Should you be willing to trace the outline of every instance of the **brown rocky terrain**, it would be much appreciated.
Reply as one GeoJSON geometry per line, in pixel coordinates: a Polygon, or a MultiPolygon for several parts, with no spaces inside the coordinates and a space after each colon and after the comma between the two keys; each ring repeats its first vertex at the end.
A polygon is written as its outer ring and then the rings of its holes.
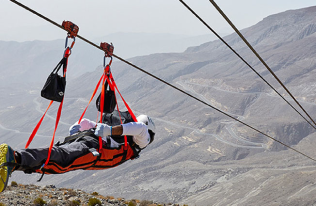
{"type": "MultiPolygon", "coordinates": [[[[23,206],[21,205],[29,206],[33,205],[35,206],[39,205],[54,206],[64,205],[69,206],[74,206],[78,205],[87,206],[95,205],[114,206],[149,206],[167,205],[162,203],[154,203],[153,201],[143,200],[126,200],[123,198],[115,198],[112,196],[102,196],[96,192],[90,193],[85,192],[81,190],[77,190],[64,188],[57,188],[53,185],[46,186],[42,186],[17,184],[16,182],[12,182],[10,186],[8,186],[4,192],[0,193],[0,205],[3,206],[23,206]]],[[[168,205],[173,206],[178,206],[180,205],[168,204],[168,205]]]]}

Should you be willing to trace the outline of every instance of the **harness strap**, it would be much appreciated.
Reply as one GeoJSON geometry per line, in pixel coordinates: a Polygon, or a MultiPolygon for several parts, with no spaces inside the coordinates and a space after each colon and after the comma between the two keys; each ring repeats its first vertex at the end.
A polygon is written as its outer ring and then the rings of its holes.
{"type": "Polygon", "coordinates": [[[40,182],[43,178],[45,174],[45,171],[42,171],[42,175],[41,176],[37,181],[38,182],[40,182]]]}
{"type": "Polygon", "coordinates": [[[25,145],[25,149],[27,149],[32,141],[38,130],[48,110],[52,104],[53,102],[53,100],[51,100],[50,103],[47,108],[45,112],[40,120],[37,124],[30,136],[28,141],[27,142],[26,147],[25,145]]]}
{"type": "Polygon", "coordinates": [[[102,122],[104,107],[104,99],[105,87],[104,85],[107,78],[107,76],[105,72],[105,70],[104,70],[102,87],[101,91],[100,104],[100,122],[102,122]]]}
{"type": "MultiPolygon", "coordinates": [[[[105,87],[104,85],[107,78],[106,72],[104,69],[103,79],[103,83],[101,92],[100,103],[100,122],[102,122],[104,107],[104,99],[105,87]]],[[[99,152],[101,155],[102,151],[102,137],[100,136],[98,137],[99,145],[99,152]]]]}
{"type": "Polygon", "coordinates": [[[122,99],[125,105],[134,121],[137,122],[137,118],[136,117],[127,103],[120,92],[113,78],[112,73],[110,75],[111,82],[112,80],[112,85],[114,86],[120,95],[120,96],[122,99]]]}
{"type": "MultiPolygon", "coordinates": [[[[125,105],[134,121],[137,122],[137,120],[134,114],[129,106],[126,102],[122,95],[121,94],[114,80],[112,73],[110,75],[111,82],[112,80],[112,85],[118,92],[125,105]]],[[[127,147],[127,138],[128,137],[124,136],[124,148],[126,151],[127,147]]],[[[117,104],[117,109],[121,120],[121,117],[118,106],[117,104]]],[[[115,97],[116,99],[116,94],[114,91],[115,97]]],[[[115,92],[115,89],[114,90],[115,92]]],[[[122,123],[122,120],[121,121],[122,123]]]]}
{"type": "Polygon", "coordinates": [[[63,104],[63,100],[65,99],[63,99],[59,106],[56,119],[54,132],[53,135],[50,145],[48,153],[48,156],[46,160],[45,165],[47,165],[49,161],[51,154],[52,149],[54,142],[55,135],[59,122],[61,114],[63,104]]]}
{"type": "MultiPolygon", "coordinates": [[[[108,75],[111,74],[110,67],[110,66],[112,62],[112,57],[109,63],[105,67],[105,58],[104,56],[104,61],[103,65],[104,67],[103,80],[103,84],[101,92],[100,103],[100,122],[102,122],[104,107],[104,102],[105,88],[106,90],[105,85],[105,81],[107,81],[107,84],[108,82],[110,88],[112,88],[112,85],[110,81],[109,80],[108,75]]],[[[114,92],[115,94],[115,91],[114,92]]],[[[117,100],[116,101],[117,103],[117,100]]]]}
{"type": "MultiPolygon", "coordinates": [[[[112,74],[111,72],[108,78],[107,76],[107,80],[111,89],[114,91],[115,100],[117,103],[117,98],[115,90],[115,84],[116,86],[114,79],[112,75],[112,74]]],[[[119,116],[119,117],[121,124],[123,124],[121,115],[118,104],[116,105],[119,116]]],[[[125,134],[124,139],[124,151],[127,150],[127,137],[125,134]]],[[[101,119],[102,121],[102,118],[101,119]]]]}
{"type": "Polygon", "coordinates": [[[94,97],[96,93],[103,78],[103,75],[105,74],[103,74],[98,82],[94,91],[89,101],[89,102],[84,111],[79,119],[78,123],[79,125],[83,117],[84,116],[87,109],[89,105],[94,97]]]}

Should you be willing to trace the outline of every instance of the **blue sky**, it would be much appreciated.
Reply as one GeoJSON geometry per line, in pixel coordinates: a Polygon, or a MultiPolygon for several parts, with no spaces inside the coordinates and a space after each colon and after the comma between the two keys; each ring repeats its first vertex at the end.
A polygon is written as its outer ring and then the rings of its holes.
{"type": "MultiPolygon", "coordinates": [[[[177,0],[69,0],[20,0],[18,1],[46,16],[56,22],[61,24],[63,20],[68,20],[72,21],[78,25],[80,29],[79,34],[89,39],[117,32],[132,32],[163,33],[193,35],[201,35],[209,33],[208,29],[203,25],[177,0]]],[[[63,31],[31,13],[25,10],[8,0],[2,0],[0,4],[0,40],[9,41],[45,40],[60,39],[65,36],[63,31]]],[[[293,1],[279,0],[266,0],[262,1],[248,0],[217,0],[216,2],[237,27],[241,29],[251,26],[262,20],[266,16],[288,10],[302,8],[316,5],[315,0],[297,0],[293,1]]],[[[229,32],[230,27],[221,17],[208,0],[185,0],[208,24],[218,32],[229,32]]]]}

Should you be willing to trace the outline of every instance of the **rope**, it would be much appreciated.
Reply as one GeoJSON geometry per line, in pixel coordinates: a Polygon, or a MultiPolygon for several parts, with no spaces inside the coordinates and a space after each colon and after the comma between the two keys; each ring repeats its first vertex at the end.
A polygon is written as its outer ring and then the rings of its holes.
{"type": "MultiPolygon", "coordinates": [[[[236,54],[246,65],[262,79],[266,84],[272,88],[274,92],[276,92],[285,102],[301,116],[307,123],[315,129],[316,129],[316,124],[312,119],[297,101],[290,93],[291,96],[295,101],[302,109],[312,121],[315,125],[314,125],[303,116],[292,104],[288,101],[269,83],[253,68],[250,64],[233,49],[227,42],[210,27],[204,20],[200,17],[186,4],[181,0],[179,0],[186,8],[192,12],[195,16],[219,38],[228,48],[232,50],[232,52],[236,54]]],[[[279,79],[280,84],[281,84],[285,87],[280,81],[279,79]]],[[[275,77],[277,78],[276,75],[275,77]]],[[[287,88],[286,90],[288,91],[287,88]]]]}
{"type": "MultiPolygon", "coordinates": [[[[200,102],[205,105],[210,107],[215,110],[224,115],[231,118],[240,123],[269,138],[294,151],[306,157],[307,158],[312,160],[316,162],[316,159],[313,158],[303,153],[272,137],[249,125],[228,114],[198,98],[179,88],[154,75],[148,72],[129,62],[113,54],[113,56],[127,64],[150,76],[182,93],[200,102]]],[[[50,22],[54,22],[52,23],[63,29],[61,26],[49,19],[18,2],[14,0],[9,0],[11,1],[35,14],[44,19],[50,22]]],[[[78,35],[77,36],[77,37],[97,48],[103,51],[102,48],[93,43],[78,35]]]]}

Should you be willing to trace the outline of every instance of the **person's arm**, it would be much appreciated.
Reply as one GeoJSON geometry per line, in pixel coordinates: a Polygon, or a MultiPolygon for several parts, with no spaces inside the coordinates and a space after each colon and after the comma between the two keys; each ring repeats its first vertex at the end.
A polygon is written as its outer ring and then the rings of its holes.
{"type": "Polygon", "coordinates": [[[121,136],[123,133],[123,126],[121,125],[117,125],[119,126],[113,126],[112,129],[112,135],[116,135],[121,136]]]}
{"type": "Polygon", "coordinates": [[[144,136],[146,132],[147,134],[148,132],[147,127],[145,124],[137,122],[132,122],[121,125],[115,126],[112,127],[106,124],[102,123],[98,123],[95,131],[95,135],[105,137],[105,136],[114,135],[127,135],[136,136],[134,135],[140,136],[144,136]]]}
{"type": "Polygon", "coordinates": [[[144,148],[145,147],[149,144],[150,140],[150,134],[149,134],[147,125],[141,122],[129,122],[131,123],[124,124],[122,125],[123,129],[123,134],[121,135],[131,135],[133,136],[133,140],[140,148],[144,148]]]}
{"type": "Polygon", "coordinates": [[[97,123],[97,126],[95,131],[95,135],[98,136],[104,137],[112,135],[122,135],[123,129],[121,125],[116,126],[112,127],[106,124],[102,123],[97,123]]]}
{"type": "Polygon", "coordinates": [[[102,123],[98,123],[95,131],[95,135],[103,137],[113,135],[120,135],[118,136],[124,135],[133,136],[133,138],[134,142],[142,148],[146,147],[149,144],[150,140],[150,135],[149,135],[147,126],[145,124],[138,122],[131,122],[121,125],[112,127],[102,123]]]}

